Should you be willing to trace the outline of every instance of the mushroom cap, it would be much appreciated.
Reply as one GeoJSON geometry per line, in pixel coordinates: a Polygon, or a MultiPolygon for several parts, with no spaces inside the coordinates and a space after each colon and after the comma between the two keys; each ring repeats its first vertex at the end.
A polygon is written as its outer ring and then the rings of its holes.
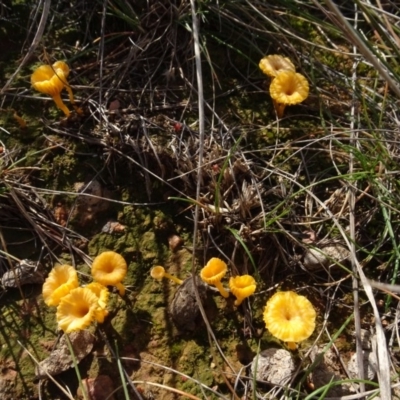
{"type": "Polygon", "coordinates": [[[271,83],[270,88],[270,95],[277,103],[289,105],[297,104],[301,102],[307,98],[309,93],[309,85],[307,79],[302,75],[293,71],[280,71],[276,76],[271,83]]]}
{"type": "Polygon", "coordinates": [[[67,295],[71,291],[79,286],[78,278],[76,270],[72,266],[66,265],[58,265],[53,268],[49,274],[43,285],[42,290],[43,297],[45,302],[48,306],[57,306],[62,298],[67,295]]]}
{"type": "Polygon", "coordinates": [[[252,276],[248,275],[243,275],[241,276],[231,277],[229,281],[229,286],[231,291],[240,301],[247,297],[251,296],[255,292],[256,288],[256,281],[252,276]]]}
{"type": "Polygon", "coordinates": [[[57,308],[56,316],[59,328],[63,330],[65,333],[69,333],[73,331],[82,330],[88,327],[96,318],[96,314],[98,307],[98,297],[93,292],[93,291],[87,288],[83,288],[79,287],[74,289],[67,295],[62,298],[57,308]]]}
{"type": "Polygon", "coordinates": [[[265,307],[263,317],[266,327],[273,336],[285,342],[291,342],[295,343],[307,339],[313,332],[315,328],[316,312],[311,303],[306,297],[299,295],[292,291],[286,291],[282,292],[278,292],[269,299],[265,307]]]}
{"type": "Polygon", "coordinates": [[[295,72],[295,67],[289,58],[278,55],[268,55],[261,59],[259,63],[259,66],[263,73],[271,77],[275,77],[279,72],[284,71],[291,71],[295,72]]]}
{"type": "Polygon", "coordinates": [[[41,65],[35,70],[31,76],[31,82],[34,89],[42,93],[47,94],[53,97],[60,94],[64,87],[67,82],[64,70],[65,68],[60,68],[55,69],[54,66],[46,65],[41,65]]]}
{"type": "Polygon", "coordinates": [[[226,273],[228,268],[226,263],[222,260],[213,256],[208,262],[205,267],[201,270],[200,275],[201,279],[208,284],[213,285],[218,282],[224,277],[226,273]]]}
{"type": "Polygon", "coordinates": [[[151,269],[150,274],[152,278],[159,280],[163,279],[163,278],[165,275],[165,271],[164,267],[160,266],[156,266],[151,269]]]}
{"type": "Polygon", "coordinates": [[[70,70],[68,66],[65,62],[61,61],[56,61],[52,66],[56,74],[59,74],[60,69],[63,72],[65,79],[67,78],[70,72],[70,70]]]}
{"type": "Polygon", "coordinates": [[[124,258],[119,254],[113,251],[106,251],[97,256],[93,261],[91,271],[94,280],[105,286],[111,285],[112,286],[118,286],[125,276],[127,272],[127,264],[124,258]]]}

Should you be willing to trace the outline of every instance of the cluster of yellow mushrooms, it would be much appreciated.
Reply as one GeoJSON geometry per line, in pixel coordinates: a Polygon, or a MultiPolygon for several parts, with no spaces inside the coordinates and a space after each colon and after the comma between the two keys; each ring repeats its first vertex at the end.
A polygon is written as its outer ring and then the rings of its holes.
{"type": "Polygon", "coordinates": [[[58,327],[66,333],[85,329],[93,322],[103,323],[105,317],[109,314],[106,308],[109,297],[109,292],[107,286],[116,286],[121,296],[125,294],[125,288],[121,282],[125,277],[127,270],[127,266],[126,262],[122,256],[112,251],[107,251],[102,253],[94,259],[91,270],[92,275],[94,282],[82,287],[79,286],[78,276],[75,268],[68,265],[59,265],[54,267],[44,283],[42,292],[45,303],[49,306],[57,307],[56,317],[58,323],[58,327]]]}
{"type": "Polygon", "coordinates": [[[269,76],[272,80],[270,86],[270,93],[278,117],[281,118],[287,105],[292,105],[297,104],[303,101],[308,97],[309,91],[309,85],[307,80],[303,75],[296,73],[294,65],[289,58],[278,55],[269,55],[261,59],[259,66],[263,73],[269,76]]]}
{"type": "MultiPolygon", "coordinates": [[[[106,251],[97,256],[93,262],[91,270],[94,282],[83,287],[79,286],[78,276],[75,268],[68,265],[58,265],[53,268],[43,285],[43,297],[46,305],[57,307],[56,316],[59,328],[67,333],[78,330],[86,329],[93,322],[103,323],[108,313],[106,308],[109,297],[109,292],[107,286],[115,286],[122,297],[125,293],[125,288],[122,282],[127,272],[127,263],[121,255],[112,251],[106,251]]],[[[273,336],[287,343],[289,349],[296,349],[296,344],[306,339],[313,333],[315,326],[316,313],[310,301],[306,298],[291,291],[282,291],[275,294],[269,299],[265,307],[263,317],[267,328],[273,336]]],[[[229,278],[229,291],[223,287],[222,281],[228,270],[227,264],[221,259],[215,257],[210,259],[200,273],[200,277],[205,283],[215,286],[224,298],[228,298],[231,292],[236,298],[234,305],[239,306],[244,299],[255,293],[256,287],[256,280],[248,274],[229,278]]],[[[166,272],[162,266],[157,266],[151,269],[151,276],[158,280],[168,278],[178,284],[183,284],[182,280],[166,272]]]]}
{"type": "MultiPolygon", "coordinates": [[[[311,303],[306,297],[299,295],[292,291],[282,291],[276,293],[268,300],[264,310],[263,317],[266,327],[273,336],[286,343],[289,349],[294,350],[297,348],[297,343],[307,339],[313,332],[315,328],[316,312],[311,303]]],[[[201,270],[200,275],[201,279],[207,284],[215,286],[223,297],[228,298],[229,294],[228,290],[223,287],[222,281],[228,270],[227,264],[221,259],[214,257],[209,260],[205,267],[201,270]]],[[[236,298],[234,305],[239,306],[244,299],[254,294],[256,287],[256,281],[251,275],[244,275],[229,278],[229,287],[230,291],[236,298]]],[[[158,280],[165,278],[170,279],[178,284],[182,284],[183,281],[172,275],[166,272],[164,268],[160,266],[156,266],[151,271],[151,276],[158,280]]]]}

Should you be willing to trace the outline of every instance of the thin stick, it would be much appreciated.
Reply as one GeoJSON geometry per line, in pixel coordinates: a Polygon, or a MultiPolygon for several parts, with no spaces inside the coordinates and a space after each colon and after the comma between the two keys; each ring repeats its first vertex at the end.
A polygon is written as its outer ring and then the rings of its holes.
{"type": "MultiPolygon", "coordinates": [[[[356,192],[355,183],[349,187],[349,215],[350,235],[351,239],[350,246],[352,270],[353,270],[352,283],[354,307],[353,308],[356,336],[355,334],[357,356],[358,372],[360,380],[360,391],[365,393],[364,372],[364,360],[361,337],[361,325],[359,295],[359,282],[358,278],[357,267],[354,260],[356,259],[355,238],[355,220],[356,192]]],[[[357,66],[357,61],[354,61],[353,65],[352,82],[353,96],[351,110],[350,133],[350,146],[353,148],[357,146],[358,140],[358,134],[354,129],[356,116],[355,105],[357,101],[356,94],[357,66]]],[[[354,155],[353,151],[350,151],[349,157],[349,172],[350,174],[354,173],[354,155]]],[[[357,30],[358,14],[357,4],[354,4],[354,29],[357,30]]],[[[357,47],[353,44],[353,53],[356,58],[358,54],[357,47]]]]}

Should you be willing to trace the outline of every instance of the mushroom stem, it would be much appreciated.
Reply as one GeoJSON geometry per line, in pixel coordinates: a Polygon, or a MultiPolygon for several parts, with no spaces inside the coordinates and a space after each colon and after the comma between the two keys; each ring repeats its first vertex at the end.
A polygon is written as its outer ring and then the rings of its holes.
{"type": "Polygon", "coordinates": [[[229,293],[225,290],[221,282],[222,281],[216,281],[214,284],[214,286],[218,289],[220,293],[224,298],[228,298],[229,297],[229,293]]]}
{"type": "Polygon", "coordinates": [[[239,306],[242,302],[244,299],[245,298],[237,298],[234,303],[235,306],[239,306]]]}
{"type": "Polygon", "coordinates": [[[105,317],[107,317],[108,313],[108,311],[104,309],[100,308],[98,308],[95,314],[95,318],[98,323],[104,323],[105,317]]]}
{"type": "Polygon", "coordinates": [[[171,280],[180,285],[183,283],[183,280],[180,279],[166,272],[164,274],[164,278],[170,279],[171,280]]]}
{"type": "Polygon", "coordinates": [[[287,342],[286,344],[289,349],[292,350],[296,350],[297,348],[297,344],[294,342],[287,342]]]}
{"type": "Polygon", "coordinates": [[[121,283],[116,283],[115,285],[119,292],[120,296],[124,296],[125,292],[125,286],[121,283]]]}
{"type": "Polygon", "coordinates": [[[278,118],[282,118],[283,116],[286,105],[287,104],[279,103],[275,100],[273,100],[274,107],[276,111],[278,118]]]}
{"type": "Polygon", "coordinates": [[[69,110],[65,105],[62,100],[60,95],[59,93],[52,96],[52,97],[57,107],[64,112],[64,113],[67,117],[70,115],[70,111],[69,110]]]}

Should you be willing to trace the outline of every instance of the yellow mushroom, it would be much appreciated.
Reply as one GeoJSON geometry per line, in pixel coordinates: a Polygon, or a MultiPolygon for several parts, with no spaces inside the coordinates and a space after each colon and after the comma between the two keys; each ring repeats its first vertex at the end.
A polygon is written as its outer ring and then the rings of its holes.
{"type": "Polygon", "coordinates": [[[76,270],[72,266],[66,265],[58,265],[53,268],[49,274],[43,285],[42,292],[45,303],[49,306],[57,306],[62,298],[67,295],[71,291],[79,286],[78,278],[76,270]]]}
{"type": "Polygon", "coordinates": [[[282,291],[275,294],[269,299],[265,307],[263,317],[266,327],[273,336],[287,343],[288,349],[295,350],[297,347],[296,343],[300,342],[308,338],[313,332],[315,328],[316,313],[311,303],[306,297],[299,295],[292,291],[282,291]]]}
{"type": "Polygon", "coordinates": [[[83,288],[79,287],[74,289],[67,295],[62,298],[57,308],[56,316],[59,328],[63,330],[66,334],[74,331],[86,329],[96,318],[96,313],[98,309],[98,297],[93,292],[93,291],[87,288],[83,288]]]}
{"type": "Polygon", "coordinates": [[[31,76],[31,82],[34,89],[40,92],[51,96],[59,109],[63,111],[66,116],[70,116],[70,112],[61,99],[61,92],[65,87],[68,92],[71,103],[74,104],[74,100],[72,90],[67,81],[68,76],[70,71],[68,65],[62,61],[57,61],[52,66],[48,65],[41,65],[35,70],[31,76]]]}
{"type": "Polygon", "coordinates": [[[214,285],[219,291],[222,296],[226,298],[229,297],[229,293],[225,290],[221,282],[222,279],[225,275],[227,271],[227,264],[222,260],[218,258],[214,257],[209,260],[205,267],[201,270],[200,275],[201,279],[205,282],[210,285],[214,285]]]}
{"type": "Polygon", "coordinates": [[[263,73],[273,78],[281,71],[291,71],[295,72],[295,67],[289,58],[278,55],[269,55],[262,58],[259,63],[259,67],[263,73]]]}
{"type": "Polygon", "coordinates": [[[300,103],[308,97],[309,91],[309,85],[307,79],[302,75],[293,71],[286,70],[279,72],[273,80],[270,86],[270,93],[278,117],[281,118],[287,105],[292,105],[300,103]]]}
{"type": "Polygon", "coordinates": [[[248,275],[243,275],[241,276],[231,277],[229,281],[229,286],[231,291],[237,299],[236,299],[234,305],[239,306],[244,299],[250,296],[255,293],[256,287],[256,281],[252,276],[248,275]]]}
{"type": "Polygon", "coordinates": [[[184,282],[180,279],[172,275],[165,271],[164,267],[160,266],[156,266],[152,268],[150,272],[152,278],[159,280],[161,280],[164,278],[169,279],[180,285],[181,284],[184,282]]]}
{"type": "Polygon", "coordinates": [[[121,296],[125,295],[125,287],[121,282],[124,278],[127,272],[127,264],[124,258],[119,254],[113,251],[106,251],[97,256],[93,261],[91,272],[94,280],[105,286],[116,286],[121,296]]]}

